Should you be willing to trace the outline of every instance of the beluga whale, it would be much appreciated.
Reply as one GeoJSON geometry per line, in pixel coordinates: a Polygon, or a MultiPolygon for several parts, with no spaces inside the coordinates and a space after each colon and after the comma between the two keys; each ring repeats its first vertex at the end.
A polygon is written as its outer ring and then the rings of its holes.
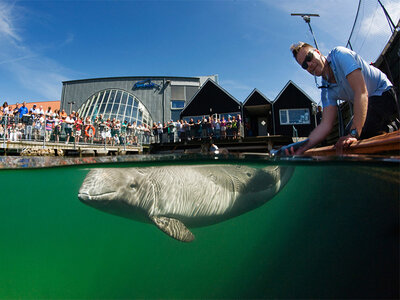
{"type": "Polygon", "coordinates": [[[221,164],[213,165],[191,165],[127,168],[101,168],[90,170],[83,182],[78,194],[79,200],[88,205],[105,212],[138,221],[152,223],[169,236],[183,242],[190,242],[194,240],[195,236],[188,228],[205,226],[215,224],[240,215],[261,206],[276,195],[292,177],[293,167],[285,166],[269,166],[262,168],[255,168],[243,165],[221,164]]]}

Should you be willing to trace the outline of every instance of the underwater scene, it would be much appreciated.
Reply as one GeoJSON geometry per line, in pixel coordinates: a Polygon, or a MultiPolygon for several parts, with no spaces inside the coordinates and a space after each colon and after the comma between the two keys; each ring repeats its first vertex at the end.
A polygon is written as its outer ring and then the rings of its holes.
{"type": "Polygon", "coordinates": [[[0,204],[0,299],[135,299],[308,298],[399,298],[399,199],[400,167],[398,159],[339,159],[291,158],[281,159],[247,155],[229,156],[148,156],[129,158],[96,159],[40,158],[0,158],[0,178],[2,193],[0,204]]]}

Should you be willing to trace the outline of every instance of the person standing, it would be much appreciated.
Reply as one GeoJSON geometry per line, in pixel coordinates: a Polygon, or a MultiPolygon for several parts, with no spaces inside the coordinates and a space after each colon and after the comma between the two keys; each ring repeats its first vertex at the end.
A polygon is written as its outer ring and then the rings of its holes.
{"type": "Polygon", "coordinates": [[[53,131],[55,122],[52,115],[48,117],[46,115],[45,118],[45,139],[47,142],[50,141],[51,135],[53,131]]]}
{"type": "Polygon", "coordinates": [[[83,123],[82,119],[78,116],[75,121],[74,123],[75,131],[74,137],[76,144],[78,144],[81,136],[82,134],[83,123]]]}
{"type": "Polygon", "coordinates": [[[19,109],[18,112],[19,116],[19,120],[23,121],[22,120],[23,116],[27,114],[28,114],[28,108],[26,106],[26,102],[24,101],[22,105],[19,109]]]}
{"type": "Polygon", "coordinates": [[[72,129],[75,122],[74,117],[73,119],[73,114],[70,114],[70,116],[67,116],[64,123],[65,123],[65,128],[64,128],[66,135],[66,140],[65,144],[68,144],[71,136],[72,134],[72,129]]]}

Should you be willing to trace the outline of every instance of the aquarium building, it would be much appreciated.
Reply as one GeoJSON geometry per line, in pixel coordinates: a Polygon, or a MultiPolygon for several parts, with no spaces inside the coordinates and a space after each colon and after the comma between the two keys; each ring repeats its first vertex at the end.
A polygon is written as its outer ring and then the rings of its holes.
{"type": "Polygon", "coordinates": [[[105,119],[109,118],[111,119],[115,118],[124,121],[151,124],[154,122],[162,122],[179,119],[181,113],[186,104],[207,80],[212,80],[218,83],[218,75],[212,75],[210,76],[188,77],[175,77],[171,76],[159,77],[155,76],[143,77],[121,77],[99,78],[76,80],[63,82],[61,101],[61,109],[65,109],[67,113],[74,111],[78,112],[80,116],[84,118],[88,117],[93,118],[101,114],[105,119]]]}

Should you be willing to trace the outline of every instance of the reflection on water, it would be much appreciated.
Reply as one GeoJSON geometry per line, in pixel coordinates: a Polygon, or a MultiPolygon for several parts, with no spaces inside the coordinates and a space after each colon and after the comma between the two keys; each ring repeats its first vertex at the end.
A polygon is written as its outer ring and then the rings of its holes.
{"type": "Polygon", "coordinates": [[[283,188],[290,178],[293,172],[293,167],[270,166],[256,169],[245,165],[219,165],[164,166],[160,167],[138,168],[112,168],[94,169],[87,175],[79,191],[79,199],[89,205],[110,213],[136,220],[144,220],[152,222],[168,235],[180,241],[189,242],[194,241],[194,234],[185,226],[204,226],[214,224],[234,217],[261,206],[274,196],[283,188]]]}
{"type": "MultiPolygon", "coordinates": [[[[149,157],[147,161],[119,161],[109,165],[89,164],[57,168],[0,170],[0,180],[3,191],[0,204],[0,299],[107,299],[154,298],[160,299],[285,298],[399,298],[399,181],[399,161],[337,161],[333,163],[290,160],[280,161],[254,158],[166,159],[149,157]],[[294,168],[293,174],[285,186],[271,199],[256,209],[248,208],[247,212],[206,227],[189,226],[191,218],[180,221],[197,237],[192,243],[180,243],[168,237],[155,226],[100,211],[82,204],[76,197],[91,170],[101,169],[110,171],[135,169],[150,172],[164,166],[168,169],[177,165],[181,168],[208,165],[210,170],[223,170],[222,165],[259,170],[265,168],[294,168]]],[[[198,193],[203,192],[205,201],[210,199],[206,186],[198,184],[192,197],[177,194],[174,199],[199,197],[198,193]]],[[[172,195],[173,185],[169,183],[154,189],[154,193],[172,195]]],[[[163,209],[173,210],[177,202],[165,198],[163,209]]],[[[246,184],[250,189],[261,189],[269,186],[265,184],[250,184],[252,179],[246,184]]],[[[265,181],[274,183],[273,176],[264,175],[265,181]]],[[[238,195],[246,189],[238,188],[238,195]]],[[[179,190],[192,191],[186,187],[179,190]]]]}

